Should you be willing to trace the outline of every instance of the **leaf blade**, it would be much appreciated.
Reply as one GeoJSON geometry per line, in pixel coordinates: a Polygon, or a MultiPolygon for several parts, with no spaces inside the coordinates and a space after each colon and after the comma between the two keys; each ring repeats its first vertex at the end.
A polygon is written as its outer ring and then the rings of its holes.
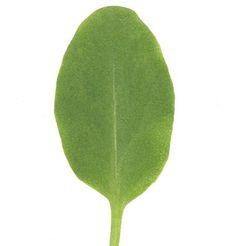
{"type": "Polygon", "coordinates": [[[159,46],[154,36],[132,10],[119,7],[107,7],[97,11],[85,20],[79,28],[69,46],[63,60],[57,82],[55,105],[55,114],[65,153],[71,166],[75,173],[80,179],[94,188],[104,195],[112,202],[126,204],[144,191],[159,175],[168,157],[174,111],[174,93],[170,76],[159,46]]]}

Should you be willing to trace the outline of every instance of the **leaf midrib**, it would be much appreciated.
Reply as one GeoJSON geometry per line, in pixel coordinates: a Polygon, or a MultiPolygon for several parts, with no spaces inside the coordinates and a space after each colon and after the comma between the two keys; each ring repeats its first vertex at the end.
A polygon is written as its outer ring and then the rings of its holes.
{"type": "Polygon", "coordinates": [[[112,67],[112,89],[113,107],[113,128],[114,150],[114,177],[117,182],[118,178],[118,171],[117,154],[117,104],[116,93],[115,78],[116,80],[115,73],[115,64],[113,60],[112,67]]]}

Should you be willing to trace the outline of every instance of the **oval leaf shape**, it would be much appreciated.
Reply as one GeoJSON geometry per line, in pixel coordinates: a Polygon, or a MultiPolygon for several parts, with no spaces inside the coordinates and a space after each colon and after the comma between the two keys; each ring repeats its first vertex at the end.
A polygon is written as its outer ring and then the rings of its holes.
{"type": "Polygon", "coordinates": [[[120,220],[122,211],[126,204],[143,192],[150,184],[154,182],[160,173],[168,157],[174,113],[174,92],[169,73],[160,48],[154,36],[133,11],[122,7],[107,7],[98,10],[86,19],[80,26],[70,44],[64,56],[57,81],[55,104],[55,114],[65,154],[75,174],[83,181],[101,193],[108,198],[114,211],[111,245],[118,245],[120,220]]]}

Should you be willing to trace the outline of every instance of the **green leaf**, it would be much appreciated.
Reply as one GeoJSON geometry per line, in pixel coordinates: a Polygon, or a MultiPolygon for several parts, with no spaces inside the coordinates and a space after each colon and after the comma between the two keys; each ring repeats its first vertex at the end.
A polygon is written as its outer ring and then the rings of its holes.
{"type": "Polygon", "coordinates": [[[110,245],[115,246],[119,245],[120,228],[123,209],[129,202],[147,189],[150,184],[154,182],[162,170],[168,157],[174,111],[174,93],[170,76],[159,46],[154,36],[133,11],[122,7],[107,7],[98,10],[86,19],[80,26],[70,44],[64,56],[57,82],[55,105],[55,114],[65,154],[73,170],[78,178],[98,191],[109,199],[112,211],[111,236],[110,245]]]}

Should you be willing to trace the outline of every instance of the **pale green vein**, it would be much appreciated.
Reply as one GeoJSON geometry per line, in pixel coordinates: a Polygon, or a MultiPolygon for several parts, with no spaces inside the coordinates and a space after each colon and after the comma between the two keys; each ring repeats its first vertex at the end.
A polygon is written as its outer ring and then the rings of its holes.
{"type": "Polygon", "coordinates": [[[115,78],[115,65],[113,62],[112,73],[112,84],[113,102],[113,130],[114,148],[114,172],[115,178],[117,181],[118,175],[117,158],[117,104],[116,95],[115,78]]]}

